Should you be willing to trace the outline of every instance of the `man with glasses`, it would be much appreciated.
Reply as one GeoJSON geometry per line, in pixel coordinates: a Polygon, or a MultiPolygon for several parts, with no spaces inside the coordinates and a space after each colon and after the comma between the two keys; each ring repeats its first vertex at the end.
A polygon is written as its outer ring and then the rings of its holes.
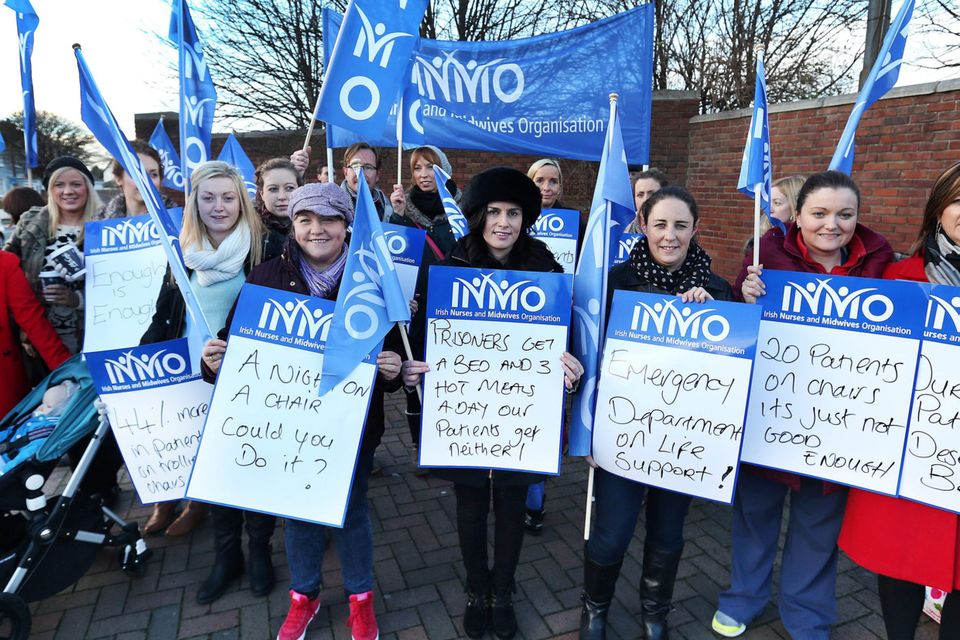
{"type": "MultiPolygon", "coordinates": [[[[342,167],[344,179],[340,186],[350,197],[355,208],[356,203],[358,182],[358,175],[362,169],[373,199],[375,206],[382,221],[387,221],[393,212],[389,199],[377,186],[381,164],[377,149],[366,142],[359,142],[349,146],[344,154],[342,167]]],[[[311,148],[304,150],[298,150],[291,154],[290,159],[300,173],[304,174],[309,165],[311,148]]]]}

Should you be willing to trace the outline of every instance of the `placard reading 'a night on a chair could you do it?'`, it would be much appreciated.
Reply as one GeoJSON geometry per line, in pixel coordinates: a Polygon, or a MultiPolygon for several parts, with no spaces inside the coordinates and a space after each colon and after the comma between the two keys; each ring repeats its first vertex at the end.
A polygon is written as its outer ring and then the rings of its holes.
{"type": "Polygon", "coordinates": [[[897,493],[927,300],[923,286],[917,283],[766,270],[762,276],[767,292],[757,302],[764,307],[742,455],[743,461],[892,495],[897,493]]]}
{"type": "Polygon", "coordinates": [[[224,357],[187,494],[190,498],[338,527],[342,526],[377,368],[375,357],[367,356],[348,377],[322,397],[318,393],[327,335],[336,302],[249,284],[241,289],[224,357]]]}
{"type": "Polygon", "coordinates": [[[679,297],[627,291],[615,291],[603,353],[592,443],[593,457],[601,468],[630,480],[691,495],[729,503],[733,497],[761,309],[754,306],[725,302],[683,303],[679,297]]]}
{"type": "Polygon", "coordinates": [[[427,295],[426,360],[430,368],[423,381],[423,409],[419,465],[426,467],[451,467],[511,470],[559,475],[564,393],[564,375],[560,356],[566,350],[572,295],[572,276],[565,274],[431,266],[427,295]]]}
{"type": "Polygon", "coordinates": [[[145,504],[183,498],[194,462],[213,387],[192,372],[187,338],[130,348],[87,353],[85,360],[101,400],[106,404],[109,422],[139,498],[145,504]]]}
{"type": "Polygon", "coordinates": [[[907,439],[899,495],[960,514],[960,368],[956,365],[960,359],[960,287],[934,286],[930,293],[907,439]]]}

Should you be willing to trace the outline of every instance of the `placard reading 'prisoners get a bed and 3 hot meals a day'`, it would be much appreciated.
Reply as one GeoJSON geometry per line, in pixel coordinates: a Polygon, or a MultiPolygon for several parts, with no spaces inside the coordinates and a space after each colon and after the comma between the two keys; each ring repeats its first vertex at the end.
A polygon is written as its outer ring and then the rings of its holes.
{"type": "Polygon", "coordinates": [[[131,348],[87,353],[84,357],[100,398],[107,405],[109,422],[139,498],[144,504],[183,498],[194,462],[213,387],[192,371],[187,339],[178,339],[131,348]]]}
{"type": "Polygon", "coordinates": [[[85,279],[85,320],[84,351],[98,351],[136,346],[152,320],[158,295],[166,272],[167,262],[158,231],[148,215],[132,217],[88,222],[85,227],[85,261],[87,273],[85,279]]]}
{"type": "Polygon", "coordinates": [[[652,486],[729,503],[733,497],[761,309],[754,306],[725,302],[683,303],[679,297],[616,290],[613,300],[603,353],[592,442],[593,457],[599,466],[611,473],[652,486]]]}
{"type": "Polygon", "coordinates": [[[430,368],[423,381],[423,411],[419,462],[422,467],[486,468],[559,475],[564,387],[561,355],[566,349],[572,293],[572,275],[434,266],[430,268],[427,299],[426,360],[430,368]]]}
{"type": "Polygon", "coordinates": [[[743,461],[888,494],[896,495],[921,339],[926,296],[922,286],[915,283],[765,270],[762,276],[767,291],[758,301],[763,307],[742,457],[743,461]]]}
{"type": "Polygon", "coordinates": [[[960,287],[934,286],[931,291],[925,317],[924,338],[921,349],[900,485],[900,495],[933,506],[960,513],[960,368],[956,365],[960,359],[960,287]]]}
{"type": "Polygon", "coordinates": [[[336,302],[248,284],[241,290],[212,401],[187,494],[190,498],[338,527],[342,526],[376,371],[376,360],[368,356],[339,384],[323,396],[318,396],[327,333],[336,302]]]}
{"type": "Polygon", "coordinates": [[[545,208],[529,230],[530,235],[537,238],[545,243],[551,251],[557,261],[563,268],[565,273],[575,273],[576,265],[577,245],[579,225],[579,210],[545,208]]]}

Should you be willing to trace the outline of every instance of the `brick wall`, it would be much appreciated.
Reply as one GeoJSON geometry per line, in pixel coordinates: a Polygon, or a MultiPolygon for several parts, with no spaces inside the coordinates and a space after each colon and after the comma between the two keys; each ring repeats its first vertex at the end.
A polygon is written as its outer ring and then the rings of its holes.
{"type": "MultiPolygon", "coordinates": [[[[857,132],[853,176],[862,190],[861,222],[886,236],[896,251],[906,251],[915,237],[930,186],[943,170],[960,159],[960,80],[896,88],[864,114],[857,132]]],[[[741,111],[691,118],[690,125],[687,184],[701,205],[701,242],[714,259],[714,269],[731,281],[740,269],[743,243],[752,233],[752,201],[736,192],[741,156],[751,111],[741,111]]],[[[770,123],[774,178],[795,174],[807,174],[827,168],[856,96],[849,96],[771,106],[770,123]]]]}

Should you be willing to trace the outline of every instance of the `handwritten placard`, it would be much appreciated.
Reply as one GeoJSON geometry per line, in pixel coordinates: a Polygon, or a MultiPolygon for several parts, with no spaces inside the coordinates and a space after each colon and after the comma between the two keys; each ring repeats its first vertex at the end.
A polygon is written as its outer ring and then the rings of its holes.
{"type": "Polygon", "coordinates": [[[390,252],[405,299],[410,301],[414,295],[426,238],[426,231],[421,229],[388,223],[383,223],[384,235],[387,247],[390,252]]]}
{"type": "Polygon", "coordinates": [[[427,301],[426,358],[431,370],[424,378],[424,396],[419,465],[427,467],[459,467],[515,470],[558,475],[565,385],[560,358],[566,348],[573,278],[567,274],[471,269],[434,266],[430,269],[427,301]]]}
{"type": "Polygon", "coordinates": [[[530,235],[544,242],[550,249],[558,263],[563,267],[565,273],[573,274],[576,268],[577,246],[579,223],[579,211],[575,210],[547,208],[542,210],[540,215],[529,231],[530,235]]]}
{"type": "Polygon", "coordinates": [[[133,348],[89,353],[84,356],[101,399],[107,405],[110,424],[140,500],[145,504],[183,498],[195,458],[213,387],[191,372],[187,340],[180,339],[133,348]]]}
{"type": "Polygon", "coordinates": [[[190,498],[339,527],[342,526],[376,371],[375,359],[367,358],[344,381],[324,396],[317,396],[327,333],[336,302],[248,284],[242,288],[230,332],[227,351],[220,370],[188,492],[190,498]]]}
{"type": "Polygon", "coordinates": [[[744,461],[893,495],[897,490],[920,343],[926,298],[922,286],[912,283],[766,270],[763,275],[767,293],[758,301],[764,306],[742,457],[744,461]]]}
{"type": "Polygon", "coordinates": [[[155,304],[166,270],[167,262],[157,229],[148,215],[89,222],[85,226],[86,275],[85,280],[85,352],[117,349],[137,345],[149,325],[155,310],[155,304]]]}
{"type": "Polygon", "coordinates": [[[598,465],[611,473],[652,486],[728,503],[732,502],[761,309],[752,306],[716,301],[683,304],[678,297],[616,290],[613,300],[602,361],[593,436],[593,455],[598,465]]]}
{"type": "Polygon", "coordinates": [[[634,246],[638,240],[644,237],[643,234],[625,233],[619,235],[619,239],[613,245],[611,253],[611,266],[615,266],[629,259],[630,254],[634,246]]]}
{"type": "Polygon", "coordinates": [[[960,513],[960,377],[957,363],[960,358],[960,287],[934,286],[931,292],[925,318],[924,336],[918,369],[900,487],[900,495],[933,506],[960,513]]]}

